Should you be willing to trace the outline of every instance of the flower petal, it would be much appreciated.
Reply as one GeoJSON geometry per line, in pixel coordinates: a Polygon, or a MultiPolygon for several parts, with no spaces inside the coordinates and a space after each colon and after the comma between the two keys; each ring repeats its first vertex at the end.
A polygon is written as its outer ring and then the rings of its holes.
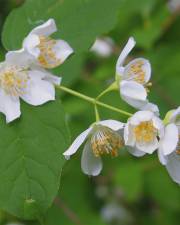
{"type": "Polygon", "coordinates": [[[86,143],[82,153],[81,163],[81,167],[83,172],[88,175],[95,176],[99,175],[100,171],[101,173],[102,167],[102,161],[100,157],[95,157],[91,148],[90,143],[88,140],[87,143],[86,143]]]}
{"type": "Polygon", "coordinates": [[[56,23],[55,23],[54,19],[50,18],[52,19],[50,19],[41,25],[38,26],[33,29],[30,33],[31,34],[35,34],[39,36],[48,36],[57,31],[56,23]]]}
{"type": "Polygon", "coordinates": [[[40,39],[38,35],[34,34],[30,34],[24,39],[23,44],[23,48],[29,53],[36,58],[38,58],[38,57],[40,53],[40,48],[39,50],[38,46],[40,43],[40,39]]]}
{"type": "Polygon", "coordinates": [[[180,107],[179,107],[175,110],[174,110],[170,118],[170,121],[175,123],[176,124],[180,126],[180,115],[179,117],[180,113],[180,107]]]}
{"type": "Polygon", "coordinates": [[[131,106],[137,109],[142,109],[143,105],[145,105],[147,102],[147,100],[141,100],[133,99],[130,97],[125,96],[121,95],[121,98],[131,106]]]}
{"type": "Polygon", "coordinates": [[[139,78],[141,78],[141,75],[141,74],[136,73],[136,75],[132,70],[132,66],[136,66],[140,61],[143,65],[142,64],[141,68],[144,73],[144,77],[142,77],[143,79],[144,78],[143,84],[147,83],[150,80],[151,76],[151,66],[148,60],[147,60],[143,58],[137,58],[133,60],[125,66],[124,74],[123,78],[130,81],[131,80],[135,80],[139,78]]]}
{"type": "Polygon", "coordinates": [[[159,144],[159,143],[157,139],[158,138],[153,138],[155,139],[151,142],[146,143],[136,142],[136,145],[137,149],[146,153],[152,154],[157,148],[158,150],[159,144]]]}
{"type": "Polygon", "coordinates": [[[136,43],[133,37],[130,37],[127,43],[123,49],[117,61],[116,66],[116,73],[119,74],[119,72],[122,72],[118,70],[120,69],[118,68],[122,67],[123,64],[126,58],[135,45],[136,43]]]}
{"type": "Polygon", "coordinates": [[[129,118],[130,124],[137,126],[135,125],[139,125],[139,123],[146,121],[151,121],[149,120],[153,119],[154,115],[152,112],[148,111],[140,111],[136,112],[130,119],[129,118]]]}
{"type": "Polygon", "coordinates": [[[32,69],[37,70],[40,72],[42,72],[43,76],[43,78],[42,76],[43,80],[49,81],[51,83],[55,85],[60,85],[62,80],[62,78],[52,74],[43,68],[37,65],[33,65],[32,68],[32,69]]]}
{"type": "Polygon", "coordinates": [[[7,52],[7,53],[5,57],[6,58],[6,62],[9,64],[13,64],[13,65],[15,64],[20,66],[29,67],[30,62],[31,64],[32,59],[31,55],[27,53],[24,49],[22,49],[15,51],[11,51],[7,52]]]}
{"type": "Polygon", "coordinates": [[[144,102],[146,103],[139,109],[141,110],[150,111],[155,113],[155,115],[159,116],[159,110],[158,106],[154,104],[147,101],[148,102],[144,102]]]}
{"type": "Polygon", "coordinates": [[[162,165],[166,165],[168,161],[168,157],[164,155],[163,151],[161,151],[160,147],[158,150],[158,156],[159,160],[162,165]]]}
{"type": "Polygon", "coordinates": [[[6,121],[7,123],[11,122],[19,117],[20,117],[21,114],[20,109],[20,103],[19,98],[13,98],[10,96],[6,94],[5,94],[3,90],[0,90],[0,112],[2,112],[6,117],[6,121]]]}
{"type": "Polygon", "coordinates": [[[164,137],[161,139],[160,144],[160,149],[163,153],[164,155],[168,155],[174,151],[176,149],[178,142],[179,139],[178,130],[177,126],[175,124],[171,123],[172,124],[168,124],[165,128],[165,130],[164,137]]]}
{"type": "Polygon", "coordinates": [[[124,123],[114,120],[103,120],[105,121],[101,121],[97,123],[100,124],[104,126],[106,126],[113,130],[117,131],[118,130],[123,129],[124,125],[124,123]]]}
{"type": "Polygon", "coordinates": [[[129,121],[128,121],[125,126],[124,131],[124,136],[125,144],[129,146],[134,146],[135,144],[135,137],[134,135],[133,128],[130,123],[129,121]]]}
{"type": "Polygon", "coordinates": [[[174,152],[168,156],[168,161],[166,165],[166,168],[169,174],[173,180],[174,181],[179,184],[180,184],[180,155],[176,154],[176,152],[174,152]]]}
{"type": "Polygon", "coordinates": [[[144,86],[134,81],[124,81],[124,80],[120,82],[120,92],[121,96],[129,97],[129,98],[137,100],[146,100],[147,96],[147,94],[146,89],[143,87],[144,86]]]}
{"type": "Polygon", "coordinates": [[[32,105],[36,106],[41,105],[49,101],[54,100],[55,100],[55,90],[54,85],[47,81],[41,79],[42,73],[43,72],[37,71],[31,71],[29,74],[30,79],[29,80],[27,86],[26,92],[22,95],[21,96],[22,99],[29,104],[32,105]]]}
{"type": "Polygon", "coordinates": [[[74,141],[71,145],[63,154],[67,160],[68,159],[69,159],[71,155],[73,155],[78,149],[86,139],[90,132],[91,132],[92,128],[91,126],[90,128],[89,128],[80,134],[74,141]]]}
{"type": "Polygon", "coordinates": [[[56,40],[56,43],[54,47],[53,48],[53,52],[55,53],[57,60],[58,58],[61,62],[62,64],[73,52],[73,50],[67,42],[63,40],[56,40]]]}
{"type": "Polygon", "coordinates": [[[128,146],[127,148],[128,152],[134,156],[139,157],[141,157],[145,155],[146,153],[137,149],[136,147],[132,147],[128,146]]]}

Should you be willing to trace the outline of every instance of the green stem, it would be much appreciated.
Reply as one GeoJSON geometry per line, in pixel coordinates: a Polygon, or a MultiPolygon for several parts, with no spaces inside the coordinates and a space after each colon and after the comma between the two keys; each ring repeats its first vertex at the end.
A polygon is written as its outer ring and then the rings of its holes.
{"type": "Polygon", "coordinates": [[[115,107],[109,105],[105,103],[99,101],[94,98],[87,96],[78,92],[73,90],[61,85],[59,87],[58,85],[55,87],[74,96],[78,97],[87,101],[88,102],[92,103],[92,104],[100,106],[111,110],[117,112],[121,114],[123,114],[127,116],[132,116],[132,114],[130,113],[115,107]]]}
{"type": "Polygon", "coordinates": [[[100,120],[100,118],[98,110],[96,103],[94,106],[95,112],[96,122],[99,122],[100,120]]]}
{"type": "Polygon", "coordinates": [[[106,89],[97,96],[96,99],[97,101],[99,99],[107,93],[113,91],[114,91],[118,89],[117,82],[116,81],[113,83],[106,89]]]}

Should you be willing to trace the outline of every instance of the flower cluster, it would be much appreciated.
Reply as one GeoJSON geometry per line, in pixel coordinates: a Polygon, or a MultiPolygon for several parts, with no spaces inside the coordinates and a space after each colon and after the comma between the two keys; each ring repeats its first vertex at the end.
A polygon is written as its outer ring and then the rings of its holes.
{"type": "MultiPolygon", "coordinates": [[[[64,153],[65,158],[69,159],[71,155],[75,154],[81,145],[85,142],[81,160],[81,166],[84,173],[88,175],[96,176],[102,171],[102,157],[105,155],[110,155],[117,158],[121,149],[125,147],[129,153],[137,157],[143,156],[146,154],[151,154],[157,150],[160,162],[166,167],[169,174],[175,182],[180,183],[180,107],[167,113],[164,120],[159,119],[159,108],[148,100],[149,87],[151,86],[150,80],[151,76],[151,66],[149,60],[142,58],[138,58],[134,59],[125,66],[125,61],[128,55],[135,45],[135,41],[131,36],[121,53],[117,61],[116,66],[115,81],[110,87],[100,94],[96,99],[86,96],[60,85],[61,78],[53,75],[49,70],[62,64],[73,52],[73,50],[68,43],[63,40],[55,40],[49,36],[58,30],[53,19],[49,19],[48,21],[32,30],[23,41],[22,49],[8,52],[5,57],[5,61],[0,63],[0,110],[6,117],[7,124],[20,116],[20,98],[29,104],[35,106],[41,105],[47,102],[55,99],[55,84],[60,89],[90,102],[95,105],[96,121],[86,130],[77,137],[72,144],[64,153]],[[118,90],[122,99],[135,108],[139,110],[134,115],[103,103],[98,100],[101,95],[115,89],[118,90]],[[126,123],[110,119],[100,121],[97,106],[98,104],[105,107],[131,116],[126,123]]],[[[100,44],[100,51],[105,48],[104,42],[97,41],[95,48],[100,44]]]]}
{"type": "Polygon", "coordinates": [[[102,171],[102,155],[110,155],[113,157],[117,157],[121,149],[125,147],[129,153],[137,157],[141,157],[147,154],[151,154],[157,150],[160,162],[164,165],[172,178],[175,182],[180,183],[180,143],[179,139],[180,135],[180,108],[168,112],[164,120],[159,119],[159,111],[158,107],[147,99],[148,93],[148,87],[152,85],[149,81],[151,77],[151,66],[149,60],[142,58],[136,58],[124,66],[124,61],[132,49],[135,45],[135,40],[131,37],[126,44],[119,57],[116,66],[116,73],[114,86],[120,91],[120,95],[122,99],[135,108],[140,109],[136,113],[129,118],[126,123],[113,120],[96,121],[86,130],[77,137],[69,148],[64,153],[65,158],[69,159],[71,155],[75,154],[81,145],[85,143],[81,159],[81,167],[84,173],[88,175],[96,176],[102,171]]]}
{"type": "Polygon", "coordinates": [[[53,68],[54,68],[62,64],[66,59],[73,51],[69,44],[63,40],[56,40],[51,38],[50,35],[57,31],[57,28],[54,19],[49,19],[48,21],[41,25],[33,29],[24,40],[22,45],[22,49],[14,51],[9,51],[5,57],[5,61],[0,63],[0,110],[6,117],[6,122],[8,123],[21,116],[20,105],[20,98],[29,104],[35,106],[41,105],[47,102],[55,99],[55,91],[54,84],[60,84],[61,78],[53,75],[47,70],[53,68]]]}

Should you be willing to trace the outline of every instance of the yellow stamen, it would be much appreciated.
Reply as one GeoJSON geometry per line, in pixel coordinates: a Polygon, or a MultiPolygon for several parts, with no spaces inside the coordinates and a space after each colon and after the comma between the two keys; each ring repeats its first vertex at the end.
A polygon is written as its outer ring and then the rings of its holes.
{"type": "Polygon", "coordinates": [[[136,141],[141,142],[152,142],[155,137],[157,133],[157,129],[154,126],[152,121],[148,121],[146,122],[142,122],[138,125],[135,127],[134,128],[134,132],[136,140],[136,141]]]}
{"type": "Polygon", "coordinates": [[[17,97],[25,93],[25,89],[27,86],[28,78],[29,80],[27,71],[25,68],[21,68],[17,66],[8,66],[6,67],[0,71],[0,86],[5,92],[6,93],[14,97],[17,97]]]}
{"type": "Polygon", "coordinates": [[[40,52],[40,54],[38,58],[39,63],[45,68],[53,68],[59,66],[61,64],[61,60],[57,58],[55,53],[53,49],[54,47],[57,43],[57,41],[52,39],[48,37],[40,36],[40,44],[38,45],[40,52]]]}
{"type": "Polygon", "coordinates": [[[93,134],[91,138],[91,145],[93,152],[96,157],[98,157],[105,154],[109,154],[114,157],[118,156],[118,151],[122,146],[123,148],[124,144],[123,139],[119,133],[109,128],[104,126],[99,125],[97,126],[96,126],[93,134]]]}

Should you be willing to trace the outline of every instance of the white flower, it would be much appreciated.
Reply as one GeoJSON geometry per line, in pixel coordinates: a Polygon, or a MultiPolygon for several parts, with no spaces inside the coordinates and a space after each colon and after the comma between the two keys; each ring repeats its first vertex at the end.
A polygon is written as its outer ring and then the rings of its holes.
{"type": "Polygon", "coordinates": [[[152,84],[149,81],[151,77],[151,66],[148,60],[147,60],[143,58],[137,58],[128,63],[126,66],[122,66],[126,58],[135,45],[136,44],[135,39],[131,37],[122,51],[118,59],[116,66],[116,76],[119,81],[120,93],[121,96],[123,100],[124,100],[129,104],[134,107],[140,109],[145,105],[148,103],[147,99],[147,95],[148,89],[146,88],[152,84]]]}
{"type": "Polygon", "coordinates": [[[97,38],[95,42],[91,48],[91,51],[95,52],[98,55],[102,57],[108,57],[112,54],[114,45],[114,43],[112,39],[108,37],[103,37],[105,38],[97,38]]]}
{"type": "Polygon", "coordinates": [[[118,151],[124,144],[123,139],[119,131],[123,129],[124,125],[123,123],[113,120],[105,120],[96,123],[92,125],[86,130],[79,135],[74,141],[70,147],[63,154],[67,160],[68,159],[69,159],[71,155],[75,154],[76,152],[83,143],[86,142],[83,151],[81,161],[81,167],[84,173],[88,175],[96,176],[101,172],[102,168],[102,164],[101,155],[108,154],[113,155],[111,156],[116,156],[118,155],[118,151]]]}
{"type": "Polygon", "coordinates": [[[168,113],[168,122],[165,128],[164,134],[161,138],[160,142],[160,146],[158,152],[159,159],[162,164],[165,165],[170,175],[174,181],[180,184],[180,136],[180,107],[168,113]]]}
{"type": "Polygon", "coordinates": [[[45,68],[54,68],[58,66],[64,62],[68,56],[72,54],[73,50],[67,42],[63,40],[56,40],[51,38],[50,35],[57,31],[57,28],[54,19],[49,19],[48,21],[41,25],[33,29],[24,40],[23,43],[23,48],[31,57],[32,62],[36,63],[41,66],[45,68]]]}
{"type": "Polygon", "coordinates": [[[130,118],[125,126],[124,131],[124,136],[125,144],[131,148],[128,148],[128,149],[130,153],[136,156],[141,156],[147,153],[151,154],[152,153],[159,147],[159,140],[158,142],[159,137],[163,131],[164,126],[163,125],[162,121],[152,112],[148,111],[138,111],[130,118]]]}
{"type": "Polygon", "coordinates": [[[19,117],[21,113],[20,108],[20,98],[29,104],[34,106],[41,105],[51,100],[55,100],[55,89],[53,83],[60,83],[60,78],[54,76],[47,72],[44,72],[35,68],[33,69],[29,68],[29,61],[27,57],[26,59],[26,54],[23,55],[23,50],[18,50],[20,51],[11,52],[6,55],[6,60],[0,64],[0,110],[6,117],[6,122],[8,123],[14,120],[19,117]]]}

